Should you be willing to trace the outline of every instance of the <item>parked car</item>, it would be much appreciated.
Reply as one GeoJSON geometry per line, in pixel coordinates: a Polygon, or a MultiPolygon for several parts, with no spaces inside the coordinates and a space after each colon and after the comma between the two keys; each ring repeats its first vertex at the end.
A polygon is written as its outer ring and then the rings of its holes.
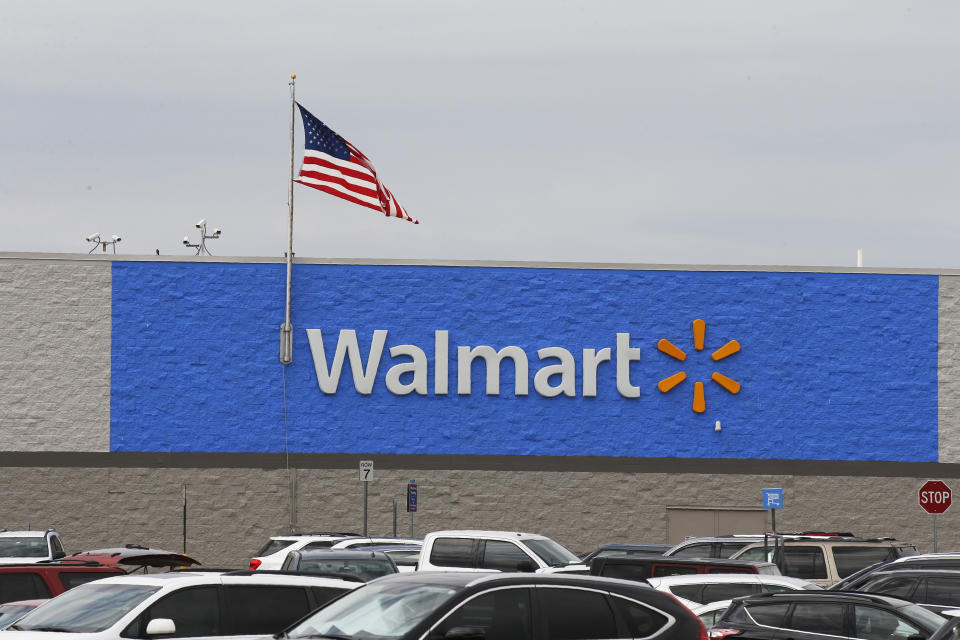
{"type": "Polygon", "coordinates": [[[660,640],[706,640],[706,631],[696,616],[674,598],[638,583],[562,574],[478,574],[466,572],[425,573],[415,572],[392,575],[369,583],[333,602],[286,630],[284,640],[306,640],[310,638],[388,638],[392,640],[418,640],[422,638],[438,638],[468,640],[532,640],[536,639],[569,640],[588,638],[656,638],[660,640]]]}
{"type": "Polygon", "coordinates": [[[560,544],[545,536],[529,533],[501,531],[456,530],[452,531],[439,531],[428,533],[425,537],[417,567],[417,571],[456,571],[479,572],[501,571],[512,572],[550,572],[560,569],[571,568],[586,571],[579,558],[560,544]]]}
{"type": "Polygon", "coordinates": [[[721,600],[729,600],[737,597],[762,593],[799,590],[822,590],[822,587],[806,581],[786,576],[737,573],[733,574],[711,573],[710,574],[678,575],[647,579],[647,583],[654,588],[671,594],[697,604],[704,604],[721,600]]]}
{"type": "Polygon", "coordinates": [[[197,637],[229,635],[274,634],[315,609],[361,583],[326,578],[270,574],[252,574],[170,572],[154,574],[133,574],[109,578],[83,585],[69,591],[28,613],[0,635],[18,633],[10,640],[69,640],[81,633],[83,640],[118,640],[122,638],[177,637],[197,637]]]}
{"type": "Polygon", "coordinates": [[[123,569],[113,566],[106,566],[91,562],[62,561],[16,565],[0,565],[0,603],[27,600],[52,598],[71,588],[95,580],[125,574],[123,569]]]}
{"type": "MultiPolygon", "coordinates": [[[[764,542],[764,536],[752,534],[734,534],[736,535],[713,536],[701,536],[689,538],[664,550],[663,555],[673,557],[722,558],[730,558],[735,552],[739,551],[752,542],[764,542]]],[[[772,539],[769,535],[768,539],[772,539]]]]}
{"type": "Polygon", "coordinates": [[[883,594],[916,603],[937,613],[960,608],[960,570],[928,569],[902,569],[893,571],[878,571],[870,574],[869,579],[854,590],[865,593],[883,594]]]}
{"type": "Polygon", "coordinates": [[[840,536],[819,538],[807,536],[802,538],[784,540],[782,546],[764,548],[763,543],[750,543],[732,557],[737,559],[768,560],[776,563],[784,575],[805,579],[825,587],[831,585],[863,568],[876,563],[916,554],[915,545],[890,539],[868,539],[840,536]]]}
{"type": "Polygon", "coordinates": [[[32,599],[5,603],[0,605],[0,630],[5,629],[16,622],[28,612],[47,601],[47,599],[32,599]]]}
{"type": "Polygon", "coordinates": [[[656,577],[692,574],[723,574],[730,573],[780,575],[776,565],[768,562],[756,562],[739,560],[708,558],[675,558],[660,556],[597,556],[590,562],[590,575],[641,581],[656,577]]]}
{"type": "Polygon", "coordinates": [[[345,539],[360,537],[355,533],[333,532],[319,532],[315,533],[299,533],[271,537],[258,551],[250,561],[249,570],[279,570],[289,552],[294,550],[320,548],[329,548],[335,543],[345,539]]]}
{"type": "Polygon", "coordinates": [[[823,640],[827,637],[854,638],[865,640],[926,640],[945,622],[945,618],[917,605],[903,600],[871,594],[824,591],[797,591],[765,594],[735,599],[708,634],[711,640],[749,638],[753,640],[823,640]]]}
{"type": "Polygon", "coordinates": [[[649,555],[662,555],[672,546],[657,544],[605,544],[590,552],[581,556],[581,560],[584,564],[588,564],[592,558],[601,555],[632,555],[636,554],[649,555]]]}
{"type": "Polygon", "coordinates": [[[832,590],[855,590],[869,579],[871,574],[877,571],[891,571],[921,569],[937,569],[960,570],[960,553],[929,553],[902,557],[892,560],[876,563],[850,575],[829,587],[832,590]]]}
{"type": "Polygon", "coordinates": [[[0,564],[23,564],[60,559],[66,555],[59,535],[53,528],[42,531],[8,531],[4,529],[0,531],[0,564]]]}
{"type": "Polygon", "coordinates": [[[389,556],[382,552],[363,550],[322,549],[290,551],[280,570],[307,575],[317,575],[361,582],[365,582],[398,572],[397,566],[389,556]]]}

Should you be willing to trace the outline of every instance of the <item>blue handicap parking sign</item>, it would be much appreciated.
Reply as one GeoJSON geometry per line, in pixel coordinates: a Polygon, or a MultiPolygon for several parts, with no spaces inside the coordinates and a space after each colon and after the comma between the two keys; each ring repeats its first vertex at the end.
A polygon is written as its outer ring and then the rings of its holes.
{"type": "Polygon", "coordinates": [[[779,509],[783,508],[783,488],[769,488],[767,489],[762,489],[762,507],[766,509],[779,509]]]}

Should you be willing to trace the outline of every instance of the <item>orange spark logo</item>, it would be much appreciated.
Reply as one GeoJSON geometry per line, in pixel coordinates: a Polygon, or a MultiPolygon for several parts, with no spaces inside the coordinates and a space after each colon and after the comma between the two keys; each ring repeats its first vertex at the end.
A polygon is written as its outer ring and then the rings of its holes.
{"type": "MultiPolygon", "coordinates": [[[[701,319],[695,319],[692,324],[694,339],[694,346],[697,351],[704,350],[706,323],[701,319]]],[[[686,353],[665,339],[661,339],[657,345],[658,350],[680,361],[684,361],[688,357],[686,353]]],[[[737,382],[715,371],[711,377],[713,381],[732,394],[737,394],[742,386],[737,382]]],[[[662,393],[666,393],[685,380],[687,376],[683,370],[660,381],[657,386],[662,393]]],[[[713,360],[718,361],[740,351],[739,341],[731,340],[711,354],[713,360]]],[[[693,410],[698,413],[703,413],[706,409],[703,381],[697,381],[694,386],[693,410]]]]}

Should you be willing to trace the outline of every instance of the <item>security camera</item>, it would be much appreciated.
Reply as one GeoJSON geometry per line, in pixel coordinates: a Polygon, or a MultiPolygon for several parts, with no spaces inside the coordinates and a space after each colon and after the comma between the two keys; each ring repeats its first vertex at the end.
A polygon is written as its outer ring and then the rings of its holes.
{"type": "Polygon", "coordinates": [[[100,236],[97,232],[96,234],[92,234],[88,236],[87,236],[86,240],[92,242],[99,242],[100,240],[100,236]]]}
{"type": "Polygon", "coordinates": [[[201,228],[206,224],[206,220],[204,219],[202,219],[195,224],[196,228],[201,228]]]}
{"type": "Polygon", "coordinates": [[[185,236],[183,240],[183,244],[185,245],[189,245],[189,237],[185,236]]]}
{"type": "Polygon", "coordinates": [[[113,234],[112,239],[114,242],[118,242],[122,240],[120,236],[116,235],[114,235],[113,234]]]}
{"type": "Polygon", "coordinates": [[[215,237],[219,237],[221,234],[221,230],[220,228],[216,228],[214,231],[213,236],[215,237]]]}

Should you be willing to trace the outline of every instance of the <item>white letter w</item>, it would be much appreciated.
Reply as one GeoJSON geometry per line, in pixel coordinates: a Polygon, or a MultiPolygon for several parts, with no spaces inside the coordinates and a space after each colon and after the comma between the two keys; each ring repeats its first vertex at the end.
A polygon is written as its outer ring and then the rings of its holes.
{"type": "Polygon", "coordinates": [[[375,330],[371,344],[368,360],[363,371],[362,364],[355,330],[341,330],[339,336],[332,367],[328,370],[322,338],[322,331],[318,329],[306,329],[308,339],[313,357],[317,377],[320,389],[327,394],[336,394],[345,356],[349,357],[355,388],[360,393],[366,395],[371,394],[388,332],[387,330],[375,330]]]}

